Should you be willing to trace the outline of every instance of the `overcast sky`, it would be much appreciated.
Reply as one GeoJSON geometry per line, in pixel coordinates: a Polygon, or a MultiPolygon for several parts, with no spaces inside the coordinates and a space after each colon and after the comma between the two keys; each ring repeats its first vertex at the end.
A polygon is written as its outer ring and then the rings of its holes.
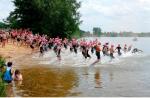
{"type": "MultiPolygon", "coordinates": [[[[150,30],[150,0],[77,0],[82,2],[81,8],[79,10],[81,14],[81,20],[83,20],[83,22],[80,26],[81,29],[87,31],[92,31],[92,28],[95,27],[101,27],[103,31],[118,31],[116,32],[123,31],[144,32],[149,32],[150,30]]],[[[0,0],[0,20],[1,22],[3,18],[4,20],[14,8],[14,7],[11,1],[13,0],[0,0]]]]}

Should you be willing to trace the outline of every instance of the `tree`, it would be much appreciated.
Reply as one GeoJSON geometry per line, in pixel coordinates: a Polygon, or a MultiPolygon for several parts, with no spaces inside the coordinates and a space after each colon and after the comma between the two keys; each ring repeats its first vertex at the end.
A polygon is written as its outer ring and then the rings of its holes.
{"type": "Polygon", "coordinates": [[[7,24],[6,24],[2,22],[0,22],[0,28],[7,28],[7,24]]]}
{"type": "Polygon", "coordinates": [[[78,11],[78,10],[80,7],[80,2],[78,2],[75,0],[13,0],[14,4],[16,7],[14,11],[12,12],[8,18],[9,23],[10,23],[12,28],[29,28],[34,32],[40,32],[42,35],[43,33],[53,37],[59,36],[62,37],[69,37],[75,32],[78,30],[79,30],[79,24],[81,23],[80,19],[80,15],[78,11]]]}
{"type": "Polygon", "coordinates": [[[41,25],[39,24],[41,20],[42,16],[42,14],[41,16],[42,12],[40,12],[36,6],[35,0],[14,0],[13,2],[15,6],[16,7],[14,11],[12,11],[7,19],[8,23],[9,23],[11,28],[29,28],[35,32],[41,31],[40,28],[41,25]]]}
{"type": "Polygon", "coordinates": [[[99,36],[100,37],[102,30],[101,32],[101,28],[98,27],[94,27],[93,30],[93,34],[99,36]]]}

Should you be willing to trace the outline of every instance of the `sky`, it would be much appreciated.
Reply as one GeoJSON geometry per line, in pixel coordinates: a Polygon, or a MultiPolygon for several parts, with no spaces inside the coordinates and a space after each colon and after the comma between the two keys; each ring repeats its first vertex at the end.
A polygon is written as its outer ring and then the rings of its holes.
{"type": "MultiPolygon", "coordinates": [[[[81,20],[83,21],[81,25],[80,26],[81,29],[87,31],[92,31],[93,27],[99,27],[105,32],[115,31],[116,32],[125,31],[142,32],[150,32],[150,0],[79,0],[77,1],[81,1],[81,7],[79,10],[79,11],[81,14],[81,20]]],[[[15,7],[13,5],[12,0],[0,0],[0,20],[1,22],[3,18],[4,20],[15,7]]]]}
{"type": "Polygon", "coordinates": [[[2,20],[7,18],[8,17],[10,12],[14,10],[15,7],[14,6],[12,2],[12,0],[0,0],[0,21],[2,21],[2,20]]]}

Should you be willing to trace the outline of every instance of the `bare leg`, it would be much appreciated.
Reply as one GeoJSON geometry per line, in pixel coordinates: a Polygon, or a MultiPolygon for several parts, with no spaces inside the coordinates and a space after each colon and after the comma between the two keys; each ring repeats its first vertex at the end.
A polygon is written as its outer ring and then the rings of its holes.
{"type": "Polygon", "coordinates": [[[99,62],[101,60],[99,59],[98,59],[89,66],[92,66],[99,62]]]}

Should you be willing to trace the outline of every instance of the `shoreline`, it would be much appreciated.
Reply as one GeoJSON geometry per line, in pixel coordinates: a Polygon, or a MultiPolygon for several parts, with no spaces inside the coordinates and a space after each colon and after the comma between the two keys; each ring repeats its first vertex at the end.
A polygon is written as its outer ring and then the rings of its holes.
{"type": "MultiPolygon", "coordinates": [[[[31,52],[30,48],[26,48],[21,46],[20,48],[20,46],[16,46],[9,42],[5,47],[6,48],[1,48],[0,46],[0,54],[6,61],[7,62],[11,61],[12,63],[13,61],[13,69],[21,69],[21,67],[25,67],[23,63],[24,63],[26,58],[30,57],[31,53],[31,52]],[[21,61],[24,60],[24,62],[21,61]]],[[[6,91],[5,89],[7,97],[16,97],[15,95],[14,86],[13,88],[13,83],[10,85],[6,85],[6,91]]]]}

